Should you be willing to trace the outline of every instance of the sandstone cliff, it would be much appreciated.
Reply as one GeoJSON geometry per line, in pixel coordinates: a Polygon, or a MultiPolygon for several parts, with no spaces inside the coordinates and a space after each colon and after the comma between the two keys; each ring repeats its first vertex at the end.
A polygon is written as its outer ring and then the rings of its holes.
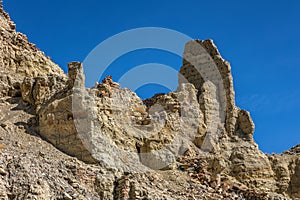
{"type": "Polygon", "coordinates": [[[279,154],[267,155],[261,152],[253,139],[254,125],[249,112],[238,108],[235,104],[233,83],[230,64],[223,59],[212,40],[199,40],[191,41],[186,44],[178,80],[179,86],[176,91],[165,94],[159,94],[143,101],[132,91],[123,88],[109,77],[91,88],[86,88],[84,84],[84,66],[78,62],[69,63],[68,76],[42,52],[29,42],[24,34],[16,32],[16,26],[0,5],[0,12],[0,112],[0,199],[279,199],[300,198],[300,146],[279,154]]]}

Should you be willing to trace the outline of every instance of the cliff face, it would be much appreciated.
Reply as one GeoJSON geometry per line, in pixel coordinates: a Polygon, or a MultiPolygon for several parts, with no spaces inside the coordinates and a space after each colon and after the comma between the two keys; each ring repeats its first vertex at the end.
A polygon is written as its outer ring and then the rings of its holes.
{"type": "Polygon", "coordinates": [[[0,96],[15,96],[20,94],[20,87],[19,83],[23,81],[24,77],[34,77],[50,75],[58,75],[63,77],[64,74],[60,67],[53,63],[43,52],[36,48],[34,44],[30,43],[25,35],[16,31],[16,25],[11,21],[9,15],[3,10],[1,2],[0,9],[0,63],[1,67],[0,76],[1,83],[0,88],[0,96]]]}
{"type": "Polygon", "coordinates": [[[300,171],[299,146],[278,155],[264,155],[253,140],[254,124],[249,113],[235,106],[234,91],[230,64],[222,58],[212,40],[195,40],[187,43],[183,57],[183,64],[179,73],[179,87],[176,91],[165,94],[158,94],[143,102],[132,90],[122,88],[109,77],[98,83],[92,88],[84,88],[84,69],[81,63],[75,62],[69,63],[68,77],[63,73],[61,69],[32,44],[27,41],[26,36],[15,31],[15,25],[0,6],[0,71],[0,111],[0,199],[226,199],[264,199],[273,198],[277,199],[300,198],[300,171]]]}

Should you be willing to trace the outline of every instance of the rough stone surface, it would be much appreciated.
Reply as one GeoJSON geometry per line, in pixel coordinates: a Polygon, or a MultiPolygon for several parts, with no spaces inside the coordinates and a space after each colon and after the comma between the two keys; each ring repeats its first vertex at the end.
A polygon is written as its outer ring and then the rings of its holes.
{"type": "Polygon", "coordinates": [[[136,199],[300,199],[300,145],[296,146],[289,150],[280,154],[267,155],[261,152],[253,139],[254,125],[249,112],[236,107],[234,100],[234,91],[230,64],[222,58],[212,40],[198,40],[187,42],[185,49],[183,63],[179,76],[179,86],[176,91],[165,94],[157,94],[143,101],[133,92],[128,89],[124,89],[109,76],[91,88],[85,88],[84,66],[78,62],[70,62],[68,68],[68,75],[64,74],[61,69],[32,44],[28,42],[26,36],[15,31],[16,26],[4,11],[0,2],[0,164],[0,199],[112,199],[128,200],[136,199]]]}
{"type": "Polygon", "coordinates": [[[32,77],[52,75],[58,75],[62,77],[65,76],[61,68],[52,62],[49,57],[45,56],[45,54],[37,48],[36,48],[34,44],[30,43],[25,35],[16,31],[16,25],[11,21],[9,15],[3,10],[1,2],[0,15],[0,80],[0,96],[19,96],[21,92],[15,92],[20,90],[20,85],[23,81],[24,77],[32,77]]]}
{"type": "Polygon", "coordinates": [[[255,128],[254,124],[252,120],[249,112],[244,110],[240,110],[238,114],[238,127],[243,133],[248,134],[253,134],[254,132],[254,128],[255,128]]]}
{"type": "MultiPolygon", "coordinates": [[[[196,41],[191,41],[186,44],[185,51],[183,57],[184,58],[182,67],[180,70],[179,83],[186,82],[194,84],[196,89],[198,89],[200,95],[204,92],[211,91],[208,87],[212,87],[211,92],[214,96],[210,99],[215,101],[215,106],[213,109],[219,110],[220,112],[215,118],[218,122],[225,123],[226,121],[226,129],[228,133],[233,133],[235,130],[235,126],[237,115],[235,107],[234,93],[232,77],[230,64],[222,58],[218,50],[212,41],[213,40],[207,40],[203,41],[199,40],[194,40],[196,41]]],[[[200,100],[204,101],[205,96],[200,96],[200,100]]]]}
{"type": "Polygon", "coordinates": [[[54,75],[51,75],[47,76],[38,76],[33,78],[29,77],[25,77],[23,81],[20,86],[21,90],[21,95],[24,101],[29,103],[33,106],[37,108],[37,110],[39,109],[41,105],[47,101],[57,92],[64,89],[65,88],[66,80],[65,78],[60,76],[54,75]]]}

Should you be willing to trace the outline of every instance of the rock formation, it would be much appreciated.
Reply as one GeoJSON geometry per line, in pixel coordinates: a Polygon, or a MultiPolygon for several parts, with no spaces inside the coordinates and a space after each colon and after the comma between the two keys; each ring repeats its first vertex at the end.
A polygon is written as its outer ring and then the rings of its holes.
{"type": "Polygon", "coordinates": [[[299,145],[281,154],[266,155],[260,151],[253,139],[254,125],[249,112],[241,109],[235,105],[233,84],[230,64],[222,58],[212,40],[198,40],[187,42],[183,56],[183,64],[179,73],[179,86],[177,90],[166,94],[157,94],[143,101],[134,92],[123,88],[109,76],[91,88],[85,88],[84,66],[78,62],[69,63],[67,75],[42,52],[29,42],[24,34],[16,32],[16,26],[0,5],[0,90],[0,199],[144,199],[292,199],[300,198],[300,149],[299,145]]]}
{"type": "Polygon", "coordinates": [[[0,35],[1,39],[0,48],[0,63],[1,67],[0,76],[1,83],[0,87],[1,91],[1,96],[16,96],[20,95],[20,85],[25,77],[34,77],[51,75],[55,76],[59,76],[62,78],[65,76],[61,68],[52,62],[49,57],[46,57],[44,53],[37,48],[32,43],[28,42],[26,35],[16,32],[16,25],[11,21],[9,15],[3,10],[1,2],[0,15],[0,35]]]}

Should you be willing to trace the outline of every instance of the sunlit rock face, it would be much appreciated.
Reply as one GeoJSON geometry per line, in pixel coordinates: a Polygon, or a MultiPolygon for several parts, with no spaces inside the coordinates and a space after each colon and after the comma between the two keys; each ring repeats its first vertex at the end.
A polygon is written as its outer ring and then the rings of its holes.
{"type": "MultiPolygon", "coordinates": [[[[96,83],[93,88],[85,88],[83,67],[81,63],[69,63],[69,79],[66,83],[63,92],[57,92],[51,99],[42,105],[39,112],[40,134],[61,150],[88,163],[103,163],[107,168],[112,167],[124,172],[143,172],[155,170],[176,170],[177,160],[188,152],[208,158],[208,170],[216,176],[230,177],[248,187],[259,191],[272,192],[278,192],[297,195],[290,183],[279,185],[276,171],[278,166],[259,150],[253,139],[254,125],[249,112],[242,110],[235,106],[234,99],[234,92],[229,63],[222,58],[211,40],[203,41],[196,40],[188,43],[185,48],[183,64],[179,74],[179,87],[176,91],[165,94],[159,94],[143,102],[135,93],[127,89],[123,89],[109,77],[105,78],[101,83],[96,83]]],[[[288,169],[289,180],[294,184],[295,180],[288,169]]],[[[297,170],[297,164],[293,170],[297,170]]]]}
{"type": "Polygon", "coordinates": [[[91,88],[85,88],[84,66],[79,62],[69,62],[67,75],[42,52],[29,42],[24,34],[16,32],[16,26],[0,6],[0,199],[226,199],[263,199],[272,198],[277,199],[300,198],[300,176],[299,145],[281,154],[266,155],[260,151],[253,139],[254,125],[249,112],[236,107],[234,99],[234,90],[230,64],[223,59],[212,40],[195,40],[187,43],[183,55],[183,64],[179,73],[177,90],[166,94],[157,94],[144,101],[129,89],[123,88],[109,76],[91,88]]]}
{"type": "Polygon", "coordinates": [[[49,57],[48,57],[33,44],[28,41],[26,35],[16,31],[16,26],[14,22],[12,22],[9,15],[3,10],[1,2],[0,9],[0,76],[0,96],[20,96],[20,85],[25,77],[32,77],[52,75],[58,75],[62,77],[65,76],[61,68],[51,61],[49,57]]]}

